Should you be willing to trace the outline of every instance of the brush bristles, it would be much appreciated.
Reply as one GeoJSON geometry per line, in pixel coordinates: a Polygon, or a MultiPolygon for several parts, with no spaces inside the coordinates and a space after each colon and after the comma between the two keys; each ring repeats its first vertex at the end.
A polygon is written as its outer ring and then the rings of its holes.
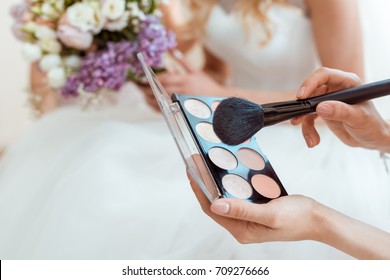
{"type": "Polygon", "coordinates": [[[214,130],[218,137],[225,143],[229,145],[237,145],[242,143],[249,139],[264,126],[264,114],[261,106],[245,99],[233,97],[223,100],[218,106],[214,114],[213,123],[214,130]]]}

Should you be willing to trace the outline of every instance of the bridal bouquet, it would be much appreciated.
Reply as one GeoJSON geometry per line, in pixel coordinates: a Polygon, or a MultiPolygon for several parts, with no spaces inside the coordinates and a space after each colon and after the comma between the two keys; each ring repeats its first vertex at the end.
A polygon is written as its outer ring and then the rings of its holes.
{"type": "Polygon", "coordinates": [[[140,81],[143,77],[143,72],[135,54],[141,52],[151,67],[158,71],[163,68],[163,56],[170,49],[175,48],[175,41],[174,34],[166,30],[161,21],[161,13],[158,8],[162,1],[154,0],[26,0],[22,3],[11,8],[11,13],[14,19],[13,31],[16,37],[23,42],[22,52],[28,61],[37,63],[41,71],[45,72],[49,87],[57,90],[64,96],[78,96],[84,94],[98,94],[100,90],[105,89],[117,91],[128,81],[140,81]]]}

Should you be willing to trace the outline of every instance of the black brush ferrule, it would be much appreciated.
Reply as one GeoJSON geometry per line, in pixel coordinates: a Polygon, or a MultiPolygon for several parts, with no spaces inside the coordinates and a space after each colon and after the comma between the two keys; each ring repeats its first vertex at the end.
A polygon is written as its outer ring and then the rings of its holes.
{"type": "Polygon", "coordinates": [[[264,116],[264,126],[268,126],[288,120],[294,118],[304,115],[309,114],[314,112],[316,106],[312,106],[310,102],[306,101],[301,101],[298,100],[294,101],[288,101],[284,102],[270,103],[262,105],[264,116]]]}

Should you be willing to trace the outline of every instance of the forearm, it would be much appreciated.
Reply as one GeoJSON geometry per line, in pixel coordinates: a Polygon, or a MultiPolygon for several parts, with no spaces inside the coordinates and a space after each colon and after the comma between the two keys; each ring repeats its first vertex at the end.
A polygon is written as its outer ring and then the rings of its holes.
{"type": "Polygon", "coordinates": [[[340,213],[323,205],[319,204],[315,215],[316,217],[318,231],[317,234],[317,241],[327,244],[340,250],[358,259],[390,259],[390,233],[381,230],[351,218],[340,213]]]}

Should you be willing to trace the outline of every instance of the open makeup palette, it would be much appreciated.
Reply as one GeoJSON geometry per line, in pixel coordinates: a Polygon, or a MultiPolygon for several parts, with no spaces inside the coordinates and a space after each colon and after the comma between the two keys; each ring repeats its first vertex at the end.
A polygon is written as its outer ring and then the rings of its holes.
{"type": "Polygon", "coordinates": [[[210,201],[223,197],[230,198],[238,198],[257,203],[265,203],[278,197],[287,195],[287,193],[267,158],[259,148],[254,137],[239,145],[233,146],[223,144],[214,132],[212,122],[215,109],[224,98],[175,94],[170,98],[140,53],[138,57],[166,121],[186,164],[190,174],[203,191],[210,201]]]}

